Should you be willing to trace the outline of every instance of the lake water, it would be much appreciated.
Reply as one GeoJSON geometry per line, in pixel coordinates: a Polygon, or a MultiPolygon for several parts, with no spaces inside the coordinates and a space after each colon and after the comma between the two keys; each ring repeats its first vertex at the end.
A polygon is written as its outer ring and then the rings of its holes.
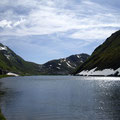
{"type": "Polygon", "coordinates": [[[7,92],[4,94],[6,95],[0,96],[0,106],[2,109],[2,111],[8,120],[120,120],[120,78],[108,77],[90,77],[70,76],[34,76],[30,77],[13,77],[0,79],[0,89],[7,92]]]}

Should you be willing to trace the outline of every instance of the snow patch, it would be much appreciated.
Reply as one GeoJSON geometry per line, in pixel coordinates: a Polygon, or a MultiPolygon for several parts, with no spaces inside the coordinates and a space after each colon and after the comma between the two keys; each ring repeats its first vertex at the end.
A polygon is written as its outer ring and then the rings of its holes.
{"type": "Polygon", "coordinates": [[[58,69],[60,69],[60,67],[55,67],[58,69]]]}
{"type": "Polygon", "coordinates": [[[78,58],[81,58],[79,57],[81,56],[77,55],[78,58]]]}
{"type": "Polygon", "coordinates": [[[66,64],[70,67],[72,67],[67,61],[66,64]]]}
{"type": "Polygon", "coordinates": [[[10,55],[5,55],[8,60],[10,60],[10,55]]]}
{"type": "Polygon", "coordinates": [[[67,61],[66,63],[69,67],[73,68],[75,67],[72,67],[67,61]]]}
{"type": "Polygon", "coordinates": [[[67,59],[63,59],[64,63],[66,60],[67,59]]]}
{"type": "Polygon", "coordinates": [[[82,62],[83,63],[82,59],[80,62],[82,62]]]}
{"type": "Polygon", "coordinates": [[[60,65],[62,64],[58,63],[59,66],[62,66],[60,65]]]}
{"type": "Polygon", "coordinates": [[[66,59],[61,59],[60,62],[66,62],[66,59]]]}
{"type": "Polygon", "coordinates": [[[110,69],[96,70],[97,68],[97,67],[90,70],[84,70],[81,72],[77,74],[79,75],[90,76],[91,75],[95,76],[96,75],[100,75],[104,76],[113,75],[118,72],[118,75],[120,75],[120,68],[119,68],[115,70],[114,70],[110,68],[110,69]]]}
{"type": "Polygon", "coordinates": [[[70,61],[67,62],[70,63],[70,61]]]}
{"type": "Polygon", "coordinates": [[[7,47],[5,45],[4,47],[0,47],[0,50],[7,50],[7,47]]]}
{"type": "Polygon", "coordinates": [[[17,76],[16,77],[20,75],[10,72],[5,75],[13,76],[17,76]]]}

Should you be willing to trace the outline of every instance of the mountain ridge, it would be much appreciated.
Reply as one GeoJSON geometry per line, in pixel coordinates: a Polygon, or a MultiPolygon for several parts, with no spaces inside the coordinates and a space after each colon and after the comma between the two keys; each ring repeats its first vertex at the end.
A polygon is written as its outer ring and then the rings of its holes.
{"type": "MultiPolygon", "coordinates": [[[[71,74],[76,68],[79,64],[81,65],[89,56],[90,55],[84,54],[80,54],[72,55],[66,58],[56,59],[58,60],[52,60],[47,62],[43,64],[39,64],[31,62],[26,61],[15,53],[8,47],[0,43],[0,74],[5,74],[9,72],[13,72],[13,74],[14,75],[15,75],[14,73],[16,73],[20,75],[64,75],[71,74]],[[50,65],[51,63],[51,67],[50,65]]],[[[12,73],[8,73],[11,74],[12,74],[12,73]]]]}
{"type": "Polygon", "coordinates": [[[8,72],[6,71],[16,72],[14,73],[24,74],[24,72],[29,75],[29,74],[34,73],[38,74],[39,72],[38,70],[37,72],[39,65],[31,62],[26,61],[15,53],[10,49],[6,46],[5,46],[2,44],[0,44],[0,67],[2,70],[8,72]]]}
{"type": "Polygon", "coordinates": [[[53,74],[53,75],[57,74],[60,75],[58,74],[63,75],[68,74],[72,74],[75,69],[84,62],[86,61],[86,60],[89,56],[88,54],[82,53],[81,54],[77,54],[69,56],[70,57],[62,58],[58,59],[49,61],[43,64],[42,67],[44,71],[40,71],[44,74],[49,74],[47,75],[53,74]]]}
{"type": "Polygon", "coordinates": [[[110,75],[114,75],[112,76],[119,74],[119,70],[120,64],[119,59],[120,61],[120,30],[114,33],[109,37],[107,38],[105,42],[96,48],[92,54],[85,63],[84,63],[76,70],[74,74],[82,75],[107,75],[105,76],[110,75]],[[104,74],[100,71],[106,72],[106,74],[104,72],[104,74]],[[106,68],[106,71],[105,70],[106,68]]]}

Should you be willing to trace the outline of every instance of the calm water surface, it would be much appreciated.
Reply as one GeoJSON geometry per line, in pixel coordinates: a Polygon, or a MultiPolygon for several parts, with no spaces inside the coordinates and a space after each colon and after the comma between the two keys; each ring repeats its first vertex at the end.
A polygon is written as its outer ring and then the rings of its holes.
{"type": "Polygon", "coordinates": [[[120,78],[108,77],[90,77],[70,76],[34,76],[30,77],[13,77],[0,79],[0,89],[7,92],[4,94],[6,95],[0,96],[0,105],[5,116],[6,116],[7,120],[120,120],[120,78]]]}

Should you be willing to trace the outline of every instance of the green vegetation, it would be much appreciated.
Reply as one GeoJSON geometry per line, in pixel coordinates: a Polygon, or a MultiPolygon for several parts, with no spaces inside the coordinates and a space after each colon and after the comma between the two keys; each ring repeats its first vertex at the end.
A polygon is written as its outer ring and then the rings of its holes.
{"type": "Polygon", "coordinates": [[[0,120],[6,120],[2,113],[1,112],[1,108],[0,110],[0,120]]]}
{"type": "Polygon", "coordinates": [[[89,70],[94,68],[97,67],[97,70],[101,70],[109,68],[116,69],[120,67],[120,61],[119,63],[120,59],[120,31],[118,31],[116,32],[109,37],[104,43],[95,49],[95,50],[86,62],[81,65],[76,71],[75,74],[81,72],[83,70],[89,70]]]}
{"type": "Polygon", "coordinates": [[[0,53],[0,74],[3,75],[7,73],[8,72],[12,72],[18,74],[22,76],[37,75],[64,75],[71,74],[76,68],[76,66],[80,65],[84,62],[85,62],[89,55],[85,54],[81,54],[73,55],[69,56],[69,57],[56,60],[53,60],[41,65],[39,64],[34,63],[26,61],[19,56],[15,54],[12,50],[5,46],[1,44],[0,45],[1,48],[0,53]]]}
{"type": "Polygon", "coordinates": [[[0,75],[0,78],[9,77],[11,76],[5,75],[0,75]]]}
{"type": "MultiPolygon", "coordinates": [[[[0,50],[0,69],[1,67],[0,71],[2,75],[3,74],[7,72],[8,71],[16,73],[22,75],[34,75],[32,74],[37,75],[39,74],[39,67],[40,65],[30,62],[28,62],[23,59],[17,55],[10,49],[9,49],[7,46],[5,50],[0,50]]],[[[0,47],[5,47],[4,45],[0,44],[0,47]]]]}

